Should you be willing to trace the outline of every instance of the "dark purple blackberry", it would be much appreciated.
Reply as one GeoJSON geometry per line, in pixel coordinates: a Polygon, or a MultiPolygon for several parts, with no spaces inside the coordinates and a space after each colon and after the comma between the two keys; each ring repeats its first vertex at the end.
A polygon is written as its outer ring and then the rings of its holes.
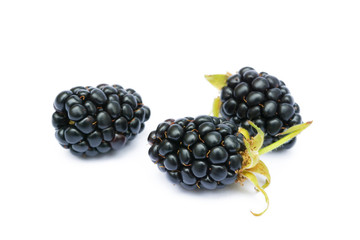
{"type": "MultiPolygon", "coordinates": [[[[311,123],[306,123],[289,128],[287,131],[283,132],[284,138],[262,149],[264,141],[264,132],[252,122],[248,121],[249,126],[252,126],[257,132],[256,136],[251,137],[246,129],[242,128],[238,128],[236,124],[223,118],[208,116],[204,115],[196,118],[188,117],[182,118],[177,120],[169,119],[159,124],[156,129],[149,134],[148,141],[151,146],[148,152],[151,159],[158,167],[162,172],[166,172],[168,177],[173,183],[177,183],[186,189],[205,189],[212,190],[226,186],[235,182],[242,182],[247,179],[251,181],[259,191],[263,193],[268,205],[268,198],[264,190],[270,183],[270,175],[266,166],[259,158],[260,155],[270,151],[280,146],[286,142],[292,139],[303,130],[308,127],[311,123]],[[266,183],[262,186],[260,186],[254,173],[260,174],[266,177],[266,183]]],[[[260,215],[266,211],[267,207],[263,212],[255,215],[260,215]]]]}
{"type": "Polygon", "coordinates": [[[149,143],[152,145],[149,151],[149,155],[154,163],[158,165],[161,170],[165,171],[171,180],[176,183],[180,183],[184,187],[188,189],[200,188],[213,189],[226,185],[234,183],[237,178],[237,172],[241,167],[243,158],[240,152],[245,150],[242,135],[237,133],[237,126],[233,123],[220,118],[205,116],[200,116],[194,119],[190,117],[183,118],[176,120],[171,119],[159,124],[156,130],[151,132],[148,138],[149,143]]]}
{"type": "Polygon", "coordinates": [[[90,86],[86,87],[75,87],[70,90],[59,93],[55,100],[53,105],[55,109],[52,118],[52,123],[56,130],[55,135],[60,145],[65,148],[70,149],[72,153],[82,156],[94,156],[100,153],[106,153],[113,149],[120,149],[130,140],[131,140],[144,129],[144,123],[150,118],[150,109],[142,104],[142,100],[140,95],[132,89],[125,89],[118,85],[101,84],[95,88],[90,86]]]}
{"type": "MultiPolygon", "coordinates": [[[[284,82],[279,80],[275,77],[264,72],[259,73],[250,67],[244,67],[233,75],[207,75],[206,78],[215,86],[221,90],[219,103],[213,107],[221,109],[213,109],[216,117],[220,111],[221,116],[248,130],[251,136],[255,135],[254,128],[247,123],[248,119],[252,121],[264,131],[265,135],[264,147],[280,139],[277,135],[287,129],[295,125],[302,123],[299,106],[294,100],[284,82]]],[[[278,150],[291,148],[295,144],[296,138],[277,149],[278,150]]]]}

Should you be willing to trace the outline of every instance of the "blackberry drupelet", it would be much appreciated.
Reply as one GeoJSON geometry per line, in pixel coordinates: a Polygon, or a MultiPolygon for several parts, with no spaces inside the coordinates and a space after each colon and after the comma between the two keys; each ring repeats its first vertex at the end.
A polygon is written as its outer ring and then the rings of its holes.
{"type": "Polygon", "coordinates": [[[57,95],[53,104],[55,111],[52,116],[52,124],[56,130],[55,136],[62,147],[70,149],[72,153],[82,156],[94,156],[100,153],[106,153],[113,149],[120,149],[130,140],[131,140],[145,128],[144,123],[150,118],[150,109],[143,105],[141,96],[132,89],[125,89],[119,85],[114,85],[102,84],[95,87],[75,87],[68,91],[63,91],[57,95]]]}
{"type": "MultiPolygon", "coordinates": [[[[264,147],[280,139],[278,134],[295,125],[302,123],[299,105],[294,100],[284,82],[279,80],[275,77],[264,72],[259,73],[250,67],[244,67],[235,74],[217,75],[206,75],[206,78],[215,86],[221,90],[220,99],[216,99],[214,103],[214,114],[216,117],[220,111],[221,116],[236,123],[237,125],[247,129],[252,137],[255,133],[254,128],[249,125],[247,120],[251,120],[265,132],[265,138],[264,147]]],[[[276,150],[292,148],[296,141],[296,137],[290,141],[276,150]]]]}
{"type": "MultiPolygon", "coordinates": [[[[171,181],[179,184],[186,189],[193,189],[202,188],[210,190],[217,189],[236,182],[242,182],[248,179],[254,183],[255,187],[263,193],[268,203],[268,199],[264,189],[270,184],[270,176],[267,168],[263,162],[259,159],[260,155],[280,146],[294,137],[307,127],[310,123],[301,124],[293,127],[284,132],[285,137],[277,142],[265,148],[261,149],[264,139],[264,132],[253,123],[249,121],[248,124],[254,128],[258,133],[255,137],[251,137],[246,129],[240,128],[234,123],[221,118],[204,115],[196,118],[188,117],[175,120],[169,119],[159,124],[156,129],[149,134],[148,141],[151,145],[148,153],[152,161],[157,164],[160,171],[165,172],[171,181]],[[253,173],[263,174],[266,178],[266,183],[261,187],[253,173]]],[[[262,213],[254,215],[261,215],[262,213]]]]}

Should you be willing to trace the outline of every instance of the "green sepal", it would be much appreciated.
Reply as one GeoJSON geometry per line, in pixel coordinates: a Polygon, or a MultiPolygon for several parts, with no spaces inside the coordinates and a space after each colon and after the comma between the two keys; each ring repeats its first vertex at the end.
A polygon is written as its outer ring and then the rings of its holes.
{"type": "Polygon", "coordinates": [[[308,121],[310,122],[307,122],[303,124],[301,124],[295,125],[285,130],[285,131],[278,134],[276,136],[284,135],[288,134],[301,130],[301,131],[308,127],[312,122],[313,121],[308,121]]]}
{"type": "Polygon", "coordinates": [[[229,76],[228,74],[215,74],[213,75],[205,75],[205,78],[215,87],[219,90],[226,86],[226,82],[229,76]]]}
{"type": "Polygon", "coordinates": [[[301,124],[297,125],[296,125],[292,127],[280,134],[277,135],[287,135],[277,141],[259,150],[259,155],[261,155],[271,151],[279,147],[292,139],[299,134],[308,127],[312,124],[312,121],[301,124]]]}
{"type": "Polygon", "coordinates": [[[213,116],[218,117],[219,117],[221,105],[221,102],[220,97],[218,97],[214,99],[213,103],[213,107],[212,112],[213,116]]]}

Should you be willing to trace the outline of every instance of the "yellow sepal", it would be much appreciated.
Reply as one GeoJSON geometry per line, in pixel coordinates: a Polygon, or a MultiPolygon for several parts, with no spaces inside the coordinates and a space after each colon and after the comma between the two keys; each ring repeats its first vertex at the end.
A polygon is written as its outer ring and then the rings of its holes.
{"type": "Polygon", "coordinates": [[[249,140],[250,139],[250,135],[248,131],[244,128],[239,127],[241,128],[238,129],[238,133],[243,135],[245,138],[245,139],[249,140]]]}
{"type": "Polygon", "coordinates": [[[218,97],[214,99],[213,103],[213,107],[212,112],[213,116],[218,117],[219,117],[220,110],[221,104],[221,102],[220,97],[218,97]]]}
{"type": "Polygon", "coordinates": [[[247,170],[247,171],[260,174],[266,177],[266,181],[264,185],[261,187],[264,189],[269,185],[271,181],[271,177],[268,169],[264,162],[263,163],[260,159],[258,163],[258,164],[252,168],[248,169],[247,170]]]}
{"type": "Polygon", "coordinates": [[[312,124],[312,121],[301,124],[297,125],[296,125],[288,129],[282,133],[277,135],[286,135],[277,141],[259,150],[259,155],[261,155],[273,150],[279,147],[292,139],[299,134],[308,127],[312,124]]]}
{"type": "Polygon", "coordinates": [[[311,121],[301,124],[295,125],[285,130],[285,131],[278,134],[277,135],[277,136],[289,134],[297,131],[302,131],[308,127],[313,122],[311,121]]]}
{"type": "Polygon", "coordinates": [[[229,76],[226,74],[215,74],[213,75],[205,75],[205,78],[215,87],[219,90],[221,90],[225,85],[226,87],[226,82],[229,76]]]}
{"type": "Polygon", "coordinates": [[[269,206],[269,199],[267,194],[262,187],[261,188],[256,177],[254,174],[248,171],[244,170],[243,172],[242,170],[242,176],[246,177],[249,180],[253,183],[256,189],[263,193],[264,196],[266,201],[267,206],[263,211],[259,213],[255,213],[251,211],[251,213],[255,216],[260,216],[267,211],[267,210],[269,206]]]}
{"type": "Polygon", "coordinates": [[[257,135],[254,137],[253,138],[252,150],[255,151],[259,151],[263,144],[264,140],[264,132],[251,121],[248,121],[249,124],[257,131],[257,135]]]}

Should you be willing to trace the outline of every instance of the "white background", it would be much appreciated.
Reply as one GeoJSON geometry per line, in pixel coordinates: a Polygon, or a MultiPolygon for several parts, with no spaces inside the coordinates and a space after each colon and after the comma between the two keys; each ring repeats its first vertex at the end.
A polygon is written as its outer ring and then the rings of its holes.
{"type": "Polygon", "coordinates": [[[359,26],[360,18],[356,1],[240,1],[9,1],[0,2],[0,127],[0,239],[266,239],[300,239],[325,238],[359,239],[359,140],[359,26]],[[270,198],[270,208],[262,217],[253,217],[249,210],[260,211],[265,207],[263,196],[255,192],[251,184],[236,185],[217,191],[190,192],[171,184],[147,156],[147,136],[163,119],[208,114],[218,91],[205,81],[203,74],[234,72],[245,66],[251,66],[260,71],[265,71],[285,81],[296,101],[300,104],[303,120],[314,120],[313,125],[300,135],[294,148],[282,154],[272,153],[261,156],[272,174],[272,182],[267,191],[270,198]],[[54,130],[51,125],[52,103],[58,92],[79,85],[95,86],[100,83],[116,83],[136,89],[153,112],[145,131],[123,150],[92,160],[79,159],[60,147],[54,137],[54,130]]]}

